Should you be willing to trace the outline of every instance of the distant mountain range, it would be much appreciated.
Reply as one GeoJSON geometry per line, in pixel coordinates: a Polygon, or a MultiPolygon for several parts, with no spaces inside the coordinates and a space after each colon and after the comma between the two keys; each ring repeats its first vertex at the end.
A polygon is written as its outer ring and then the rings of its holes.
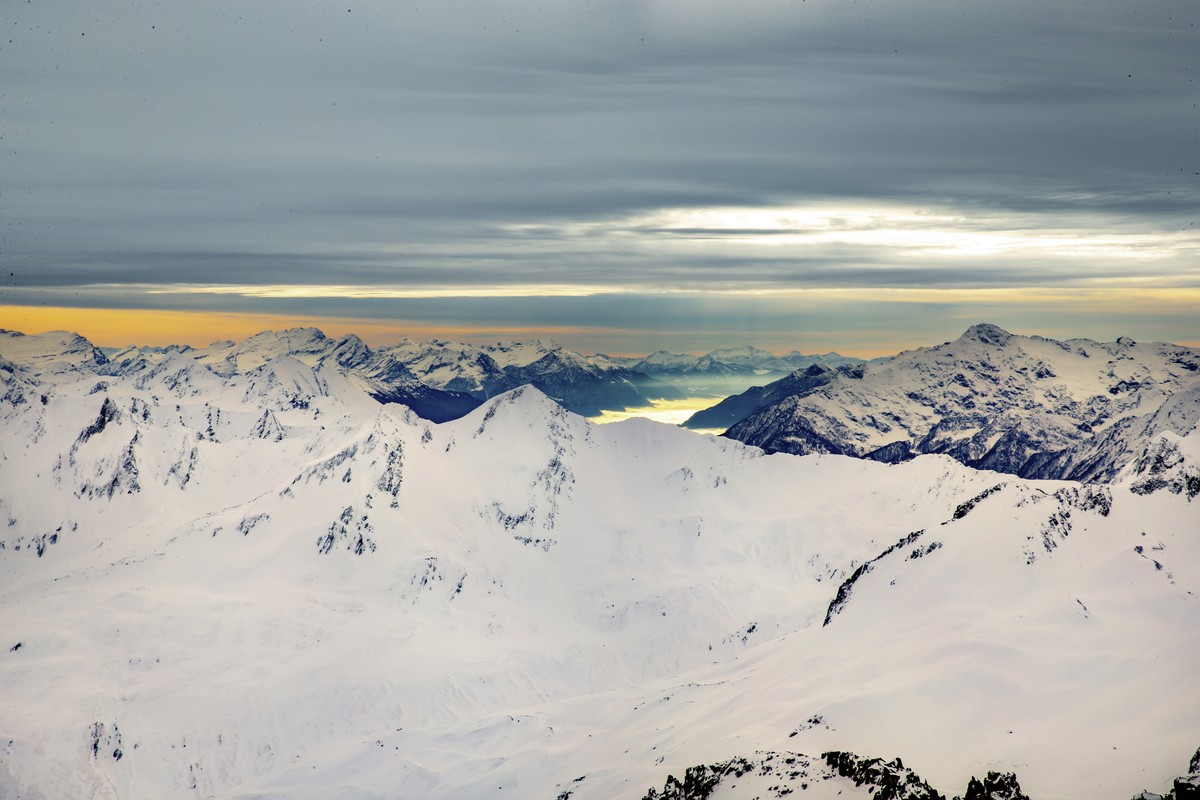
{"type": "Polygon", "coordinates": [[[437,422],[457,419],[488,398],[530,384],[574,413],[592,417],[604,410],[643,407],[658,399],[686,397],[698,392],[709,395],[741,390],[753,380],[771,379],[811,363],[859,363],[857,359],[832,353],[815,357],[792,352],[780,357],[756,348],[732,348],[698,356],[660,353],[644,357],[581,355],[550,341],[502,342],[481,345],[441,341],[409,341],[372,348],[355,335],[334,339],[311,326],[279,331],[265,331],[240,342],[216,342],[202,349],[177,344],[170,347],[99,348],[73,333],[58,332],[32,336],[0,331],[8,349],[36,360],[38,351],[78,351],[95,361],[99,372],[127,374],[179,359],[179,366],[193,361],[222,375],[242,374],[284,354],[312,366],[322,366],[346,374],[380,402],[403,403],[425,419],[437,422]]]}
{"type": "Polygon", "coordinates": [[[653,400],[680,398],[696,392],[722,392],[729,387],[743,388],[750,380],[776,377],[815,363],[839,365],[863,363],[859,360],[832,353],[816,356],[792,352],[781,357],[754,347],[727,348],[699,356],[661,352],[642,357],[577,354],[548,341],[475,345],[436,340],[416,342],[408,340],[380,350],[409,367],[423,382],[440,389],[467,393],[481,400],[523,385],[532,385],[573,412],[592,417],[605,409],[622,409],[649,405],[653,400]]]}
{"type": "Polygon", "coordinates": [[[462,392],[482,400],[524,385],[532,385],[568,409],[591,417],[605,410],[648,405],[652,399],[679,395],[675,388],[647,374],[602,356],[585,356],[566,350],[556,343],[539,340],[528,343],[499,343],[488,345],[474,345],[437,340],[416,342],[408,340],[380,350],[412,369],[424,382],[441,389],[462,392]]]}
{"type": "Polygon", "coordinates": [[[100,376],[131,376],[146,380],[165,372],[187,381],[201,370],[223,377],[244,376],[270,382],[289,360],[315,369],[319,377],[335,373],[377,401],[405,404],[419,416],[438,423],[463,416],[488,398],[524,385],[534,386],[567,409],[587,416],[687,395],[698,386],[717,387],[782,376],[733,395],[688,419],[684,427],[727,430],[725,435],[771,452],[840,454],[893,463],[930,453],[945,454],[969,466],[1031,477],[1107,482],[1139,454],[1141,443],[1163,431],[1184,435],[1200,423],[1200,350],[1164,343],[1136,343],[1126,337],[1111,343],[1020,336],[980,323],[952,342],[867,362],[830,353],[818,356],[791,352],[781,357],[753,347],[729,348],[698,356],[660,352],[641,358],[579,355],[549,341],[473,345],[436,340],[372,348],[353,335],[334,340],[313,327],[264,332],[240,342],[224,341],[205,347],[136,347],[103,351],[78,335],[61,332],[29,336],[0,331],[0,356],[41,370],[86,369],[100,376]]]}
{"type": "Polygon", "coordinates": [[[1108,344],[1079,338],[1065,341],[1011,334],[992,324],[974,325],[954,342],[902,353],[883,362],[833,369],[818,366],[751,390],[696,415],[685,424],[692,427],[728,426],[727,436],[771,452],[841,454],[893,463],[930,453],[945,454],[966,465],[1033,478],[1051,478],[1098,482],[1109,481],[1139,454],[1144,443],[1163,431],[1185,436],[1200,422],[1200,350],[1164,343],[1138,343],[1124,337],[1108,344]]]}
{"type": "Polygon", "coordinates": [[[795,350],[780,356],[752,346],[717,349],[702,356],[677,354],[661,351],[642,357],[607,357],[637,371],[656,376],[711,376],[760,375],[768,373],[788,373],[817,364],[833,366],[862,363],[862,359],[848,357],[832,352],[821,355],[806,355],[795,350]]]}
{"type": "Polygon", "coordinates": [[[844,364],[861,362],[832,353],[817,357],[793,352],[781,357],[752,347],[724,349],[702,356],[659,353],[642,358],[581,355],[544,340],[476,345],[439,340],[421,341],[406,340],[394,345],[371,348],[353,334],[335,340],[314,327],[262,332],[241,342],[220,341],[199,349],[187,346],[99,348],[75,334],[56,333],[27,336],[0,330],[0,344],[16,358],[31,360],[74,352],[104,374],[134,374],[170,362],[180,366],[193,362],[225,376],[249,372],[274,359],[287,356],[308,365],[340,371],[380,401],[405,404],[421,417],[437,422],[459,418],[490,397],[524,385],[532,385],[569,410],[590,417],[604,410],[646,406],[655,400],[684,397],[693,392],[741,391],[750,380],[776,377],[812,363],[844,364]]]}

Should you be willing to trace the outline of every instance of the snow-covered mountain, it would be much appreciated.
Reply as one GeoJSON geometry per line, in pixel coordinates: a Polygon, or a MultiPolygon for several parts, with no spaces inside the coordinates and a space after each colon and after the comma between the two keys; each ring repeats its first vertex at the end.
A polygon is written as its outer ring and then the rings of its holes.
{"type": "Polygon", "coordinates": [[[570,410],[586,416],[594,416],[606,409],[616,410],[649,404],[651,400],[679,396],[676,388],[655,379],[636,368],[605,356],[584,356],[567,350],[555,343],[539,340],[527,343],[503,342],[482,346],[438,340],[405,342],[381,350],[404,364],[429,385],[469,394],[482,400],[524,385],[532,385],[570,410]]]}
{"type": "MultiPolygon", "coordinates": [[[[751,393],[763,390],[761,385],[809,369],[853,368],[864,363],[863,360],[831,352],[821,355],[807,355],[794,350],[781,356],[752,346],[741,346],[715,350],[700,356],[659,351],[646,356],[596,356],[592,358],[606,359],[648,376],[661,383],[676,388],[682,397],[730,397],[731,403],[745,405],[745,401],[734,399],[749,388],[751,393]]],[[[727,428],[751,410],[747,407],[741,414],[734,414],[728,404],[718,410],[689,422],[688,427],[706,429],[727,428]]]]}
{"type": "Polygon", "coordinates": [[[943,453],[971,466],[1031,477],[1107,481],[1135,457],[1143,443],[1165,431],[1185,435],[1200,421],[1200,351],[1170,344],[1133,342],[1125,337],[1109,344],[1080,339],[1064,341],[1013,335],[993,325],[974,325],[954,342],[902,353],[885,362],[833,373],[828,381],[798,381],[798,375],[726,403],[740,409],[755,407],[727,431],[728,436],[773,452],[846,454],[894,463],[921,453],[943,453]]]}
{"type": "Polygon", "coordinates": [[[976,470],[937,454],[895,465],[829,455],[797,458],[638,419],[596,427],[530,387],[501,394],[458,420],[435,424],[376,398],[350,339],[329,350],[316,336],[207,350],[168,349],[99,356],[75,339],[0,338],[0,728],[0,796],[8,798],[418,798],[931,797],[964,791],[973,800],[1012,798],[1009,772],[1030,798],[1127,798],[1143,789],[1165,793],[1200,743],[1200,571],[1193,478],[1200,463],[1200,432],[1153,434],[1110,486],[1024,479],[976,470]]]}
{"type": "Polygon", "coordinates": [[[730,376],[782,374],[804,369],[817,364],[833,367],[863,363],[862,359],[844,356],[834,352],[818,355],[808,354],[792,351],[781,356],[753,346],[741,346],[715,350],[703,355],[676,354],[665,351],[659,351],[646,356],[625,357],[601,356],[643,373],[659,378],[702,377],[725,377],[730,376]]]}
{"type": "Polygon", "coordinates": [[[211,373],[217,377],[247,379],[254,377],[259,384],[289,380],[292,376],[280,376],[277,371],[314,370],[312,379],[318,382],[335,373],[378,401],[404,404],[424,418],[436,421],[458,418],[480,404],[467,394],[434,388],[418,379],[404,364],[382,351],[374,351],[353,334],[336,341],[315,328],[298,328],[279,331],[265,331],[241,342],[221,341],[202,349],[185,346],[153,347],[129,347],[106,354],[78,334],[59,332],[30,335],[0,330],[0,355],[31,370],[70,371],[105,378],[116,376],[140,377],[144,384],[168,370],[180,380],[205,380],[200,373],[211,373]]]}
{"type": "Polygon", "coordinates": [[[841,372],[851,375],[861,375],[862,365],[845,365],[835,369],[821,363],[816,363],[804,369],[800,369],[766,385],[754,386],[739,394],[728,397],[715,405],[697,412],[683,423],[683,427],[708,430],[726,429],[758,410],[772,405],[791,396],[807,394],[813,390],[830,382],[841,372]]]}

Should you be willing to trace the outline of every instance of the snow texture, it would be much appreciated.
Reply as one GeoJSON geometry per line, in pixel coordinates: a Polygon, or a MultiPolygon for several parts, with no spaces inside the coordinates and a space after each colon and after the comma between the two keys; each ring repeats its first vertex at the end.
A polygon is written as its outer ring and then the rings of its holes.
{"type": "MultiPolygon", "coordinates": [[[[644,798],[700,765],[752,764],[739,781],[721,779],[711,797],[883,796],[853,776],[907,770],[944,795],[1012,772],[1032,799],[1129,798],[1143,789],[1165,795],[1200,742],[1200,540],[1194,486],[1200,434],[1167,430],[1130,439],[1136,455],[1110,485],[1002,477],[935,454],[893,464],[833,455],[796,457],[637,419],[596,427],[531,387],[505,392],[460,418],[436,425],[400,405],[379,403],[373,369],[387,359],[355,341],[296,331],[202,349],[133,349],[107,357],[73,335],[0,336],[0,632],[0,797],[26,800],[220,798],[644,798]],[[846,753],[851,775],[815,754],[846,753]],[[795,789],[791,771],[813,777],[808,789],[795,789]]],[[[1167,369],[1152,357],[1120,367],[1167,384],[1167,369]]]]}

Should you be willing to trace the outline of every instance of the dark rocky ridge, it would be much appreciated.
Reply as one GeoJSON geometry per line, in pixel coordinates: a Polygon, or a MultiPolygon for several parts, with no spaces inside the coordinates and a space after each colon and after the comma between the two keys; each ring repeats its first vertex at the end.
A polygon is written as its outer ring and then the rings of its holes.
{"type": "MultiPolygon", "coordinates": [[[[641,800],[708,800],[721,788],[723,797],[729,797],[739,785],[745,788],[745,798],[781,798],[811,790],[836,788],[839,782],[870,790],[873,800],[946,800],[946,796],[930,785],[898,759],[865,758],[849,752],[831,751],[822,754],[820,759],[798,753],[756,752],[752,757],[736,757],[725,762],[689,767],[681,780],[669,774],[661,791],[651,787],[641,800]],[[834,781],[834,788],[823,785],[834,781]]],[[[991,771],[982,779],[970,778],[965,794],[955,797],[955,800],[1031,800],[1021,789],[1016,774],[991,771]]],[[[559,795],[559,800],[568,800],[572,793],[570,790],[559,795]]]]}
{"type": "MultiPolygon", "coordinates": [[[[889,761],[878,758],[865,758],[849,752],[831,751],[822,754],[820,759],[796,753],[759,752],[750,757],[737,757],[725,762],[689,767],[681,780],[669,774],[662,790],[651,788],[641,800],[708,800],[719,789],[731,790],[737,787],[739,780],[748,777],[764,779],[747,791],[746,796],[780,798],[805,792],[829,781],[843,779],[871,791],[872,800],[947,800],[945,796],[904,765],[899,758],[889,761]]],[[[964,794],[955,796],[953,800],[1032,800],[1021,788],[1017,775],[1010,772],[989,771],[982,779],[971,776],[964,794]]],[[[1187,774],[1175,778],[1165,796],[1145,791],[1130,800],[1197,800],[1200,796],[1200,748],[1190,760],[1187,774]]],[[[565,791],[558,800],[567,800],[573,792],[565,791]]]]}

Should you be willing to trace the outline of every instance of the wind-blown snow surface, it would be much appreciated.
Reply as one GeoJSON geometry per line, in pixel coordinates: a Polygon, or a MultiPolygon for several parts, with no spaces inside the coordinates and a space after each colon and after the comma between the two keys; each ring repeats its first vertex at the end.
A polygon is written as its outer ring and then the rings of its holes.
{"type": "Polygon", "coordinates": [[[947,794],[990,769],[1014,771],[1033,798],[1126,798],[1143,788],[1162,791],[1200,742],[1200,535],[1187,486],[1200,449],[1197,435],[1158,437],[1114,487],[1025,480],[970,469],[939,455],[891,465],[836,456],[766,456],[753,447],[639,420],[594,427],[531,388],[509,392],[456,421],[435,425],[375,399],[336,370],[282,355],[224,378],[176,351],[124,373],[99,377],[89,355],[65,340],[59,358],[0,350],[0,796],[17,798],[557,798],[637,798],[687,767],[765,751],[897,756],[947,794]]]}

